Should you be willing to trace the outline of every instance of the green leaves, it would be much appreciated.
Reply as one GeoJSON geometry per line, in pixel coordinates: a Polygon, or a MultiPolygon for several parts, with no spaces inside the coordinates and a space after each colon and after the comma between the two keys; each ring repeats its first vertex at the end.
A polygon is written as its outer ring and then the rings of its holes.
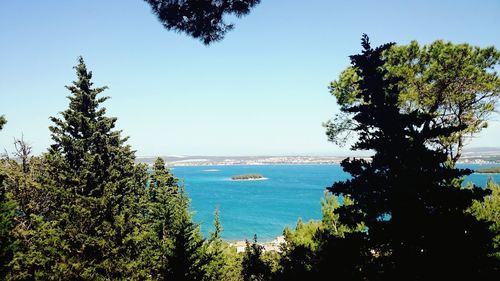
{"type": "Polygon", "coordinates": [[[4,115],[0,115],[0,130],[2,130],[4,125],[8,122],[7,121],[4,115]]]}
{"type": "MultiPolygon", "coordinates": [[[[335,182],[329,190],[335,195],[351,200],[338,207],[331,201],[332,208],[324,208],[324,222],[328,226],[323,245],[325,260],[330,260],[330,264],[345,264],[338,268],[346,279],[401,280],[451,279],[467,276],[483,279],[495,271],[489,256],[492,237],[486,222],[477,220],[465,212],[472,202],[483,197],[487,193],[480,188],[460,189],[460,178],[472,171],[456,169],[447,156],[450,151],[440,146],[449,141],[461,146],[462,134],[470,130],[475,123],[467,123],[461,108],[473,116],[472,107],[463,107],[462,101],[485,94],[474,90],[481,79],[477,77],[470,81],[475,87],[468,84],[456,91],[457,83],[470,76],[461,70],[470,70],[465,62],[476,62],[472,59],[462,60],[459,56],[472,56],[475,51],[466,46],[456,46],[438,41],[422,51],[415,42],[406,47],[383,45],[377,48],[371,48],[364,37],[362,54],[351,56],[352,67],[358,75],[357,86],[359,92],[352,104],[341,104],[341,112],[351,114],[356,124],[353,129],[358,137],[351,149],[358,150],[372,150],[374,154],[369,161],[357,159],[345,159],[341,164],[345,171],[351,174],[350,180],[335,182]],[[340,221],[346,232],[340,231],[335,221],[340,221]],[[337,251],[349,257],[335,257],[337,251]],[[452,60],[458,56],[459,65],[452,60]],[[392,61],[386,57],[393,55],[392,61]],[[471,91],[465,89],[470,86],[471,91]]],[[[481,102],[474,100],[474,107],[481,102]]]]}
{"type": "MultiPolygon", "coordinates": [[[[59,238],[67,243],[67,247],[58,248],[60,257],[53,259],[58,264],[63,264],[70,269],[71,276],[88,279],[117,278],[130,277],[138,264],[139,239],[130,236],[131,232],[140,237],[144,237],[139,229],[143,221],[142,212],[144,205],[145,187],[145,170],[135,165],[134,154],[125,143],[126,139],[120,136],[120,131],[113,131],[117,118],[106,117],[106,109],[100,106],[108,97],[98,97],[107,87],[93,88],[92,73],[88,71],[81,56],[76,67],[77,79],[67,88],[70,92],[68,109],[61,113],[61,118],[51,117],[54,124],[50,129],[54,142],[47,155],[47,160],[50,167],[50,180],[54,194],[60,204],[56,206],[52,216],[45,218],[63,234],[59,238]]],[[[58,266],[51,269],[63,268],[58,266]]]]}
{"type": "MultiPolygon", "coordinates": [[[[451,160],[455,162],[460,158],[463,147],[469,138],[486,127],[489,114],[493,112],[500,96],[500,80],[495,70],[500,62],[500,52],[493,47],[480,48],[466,44],[455,44],[438,40],[428,45],[420,46],[415,40],[406,45],[400,46],[396,45],[384,51],[383,56],[385,61],[386,79],[393,79],[399,90],[399,105],[402,111],[407,113],[417,110],[422,110],[432,115],[435,126],[461,126],[462,129],[446,137],[436,137],[428,142],[446,151],[451,160]]],[[[330,93],[336,97],[341,109],[362,103],[359,86],[360,78],[354,65],[343,70],[338,79],[330,83],[330,93]]],[[[356,125],[352,120],[352,115],[340,113],[331,121],[324,124],[327,129],[328,139],[338,144],[345,143],[348,137],[353,136],[352,132],[356,125]]]]}
{"type": "Polygon", "coordinates": [[[483,200],[475,200],[472,205],[467,211],[475,215],[478,219],[488,221],[492,223],[490,229],[495,236],[493,241],[494,251],[493,255],[500,261],[500,185],[496,183],[491,179],[487,182],[487,189],[491,192],[490,195],[485,196],[483,200]]]}
{"type": "Polygon", "coordinates": [[[226,33],[233,28],[233,24],[229,24],[225,22],[227,16],[232,15],[237,17],[241,17],[249,13],[251,8],[260,2],[260,0],[233,0],[203,1],[189,0],[185,1],[159,0],[145,0],[151,7],[154,14],[156,14],[163,26],[167,29],[185,33],[202,41],[207,45],[215,41],[222,40],[226,33]]]}

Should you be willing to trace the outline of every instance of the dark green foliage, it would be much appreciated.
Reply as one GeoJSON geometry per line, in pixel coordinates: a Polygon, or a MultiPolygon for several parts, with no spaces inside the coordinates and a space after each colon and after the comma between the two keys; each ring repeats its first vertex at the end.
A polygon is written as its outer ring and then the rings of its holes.
{"type": "Polygon", "coordinates": [[[260,174],[243,174],[241,175],[232,176],[231,179],[233,180],[248,180],[257,179],[261,179],[264,177],[260,174]]]}
{"type": "Polygon", "coordinates": [[[228,15],[234,15],[238,17],[242,17],[250,12],[251,8],[258,4],[261,0],[188,0],[184,1],[176,0],[144,0],[149,4],[156,15],[165,28],[185,33],[193,37],[201,40],[206,44],[223,39],[224,35],[233,28],[233,24],[227,24],[223,18],[228,15]]]}
{"type": "MultiPolygon", "coordinates": [[[[12,234],[14,211],[14,207],[8,195],[5,187],[3,183],[5,176],[3,169],[4,164],[2,160],[0,168],[0,278],[6,275],[7,268],[7,264],[11,261],[12,257],[12,252],[13,241],[12,234]]],[[[0,116],[0,131],[6,123],[4,116],[0,116]]]]}
{"type": "Polygon", "coordinates": [[[188,281],[203,280],[205,274],[204,269],[207,262],[204,251],[204,242],[200,234],[198,226],[191,221],[191,217],[180,217],[173,234],[173,245],[168,255],[167,259],[169,262],[166,272],[166,280],[183,280],[188,281]]]}
{"type": "MultiPolygon", "coordinates": [[[[388,44],[372,49],[366,36],[362,40],[363,52],[350,58],[359,79],[356,86],[359,91],[353,104],[343,106],[341,110],[354,115],[356,125],[354,129],[359,137],[352,149],[359,150],[372,150],[376,153],[369,162],[361,159],[347,159],[342,162],[343,169],[353,177],[343,182],[336,182],[329,190],[335,195],[349,196],[355,204],[342,206],[338,210],[341,222],[350,227],[356,227],[361,221],[366,227],[365,231],[351,233],[343,240],[333,239],[329,253],[349,254],[347,261],[351,279],[389,280],[472,279],[484,280],[495,269],[488,256],[492,238],[486,223],[478,221],[471,215],[464,212],[474,200],[480,199],[487,193],[479,188],[461,189],[459,178],[472,171],[456,169],[447,164],[447,154],[439,150],[433,150],[427,144],[429,140],[446,137],[465,128],[463,124],[435,123],[435,116],[417,108],[409,112],[401,110],[399,102],[400,89],[396,78],[388,76],[381,54],[393,45],[388,44]]],[[[337,268],[338,262],[344,258],[339,257],[329,262],[331,268],[337,268]]]]}
{"type": "Polygon", "coordinates": [[[317,269],[317,258],[318,242],[316,238],[316,234],[321,226],[322,222],[312,221],[304,223],[299,218],[295,230],[292,230],[287,227],[284,231],[285,242],[281,248],[281,256],[280,260],[281,272],[278,273],[277,280],[306,280],[315,276],[317,269]]]}
{"type": "MultiPolygon", "coordinates": [[[[142,212],[141,199],[144,195],[145,185],[140,174],[145,174],[145,170],[134,165],[134,152],[125,144],[126,138],[122,138],[119,131],[114,130],[116,118],[107,117],[105,109],[99,106],[108,98],[97,96],[107,88],[94,88],[91,81],[92,73],[88,71],[81,57],[76,67],[77,79],[67,89],[71,92],[69,108],[61,113],[62,118],[50,118],[54,124],[50,129],[54,142],[46,156],[48,167],[49,184],[53,200],[54,207],[42,217],[36,232],[38,240],[31,252],[31,259],[37,259],[36,252],[48,259],[43,268],[33,269],[33,274],[42,278],[52,277],[66,279],[103,279],[132,278],[136,270],[138,251],[137,230],[142,224],[142,212]],[[50,242],[46,239],[57,239],[50,242]]],[[[39,262],[27,260],[27,264],[39,262]]]]}
{"type": "Polygon", "coordinates": [[[207,255],[209,260],[207,265],[206,272],[207,278],[205,279],[212,280],[223,280],[226,274],[227,268],[227,263],[224,251],[228,248],[227,247],[226,243],[221,239],[221,235],[223,230],[220,221],[220,217],[219,210],[217,207],[214,213],[214,230],[210,233],[210,237],[208,241],[207,250],[207,255]]]}
{"type": "Polygon", "coordinates": [[[253,242],[251,245],[247,240],[245,251],[242,262],[242,275],[244,281],[259,281],[270,280],[271,276],[271,269],[269,265],[264,261],[262,257],[263,253],[263,246],[257,244],[257,237],[255,234],[253,242]]]}
{"type": "MultiPolygon", "coordinates": [[[[406,45],[387,47],[382,54],[387,77],[396,78],[400,91],[398,98],[398,105],[406,114],[418,109],[434,116],[435,125],[439,127],[445,124],[459,126],[463,125],[460,130],[456,130],[446,136],[442,135],[435,139],[429,139],[429,142],[447,152],[450,160],[455,163],[460,157],[463,148],[470,136],[478,133],[487,126],[488,116],[494,111],[500,97],[500,80],[496,71],[500,62],[500,53],[495,47],[487,47],[483,48],[466,44],[455,44],[438,40],[430,44],[421,46],[415,40],[406,45]]],[[[359,74],[354,65],[344,70],[336,81],[332,82],[330,86],[331,94],[335,96],[339,105],[345,108],[360,102],[359,74]]],[[[343,111],[332,120],[326,123],[328,138],[339,145],[346,144],[345,139],[355,135],[352,130],[356,127],[356,121],[352,119],[353,114],[347,111],[343,111]]]]}
{"type": "Polygon", "coordinates": [[[171,175],[169,171],[165,166],[165,162],[159,157],[154,164],[149,187],[150,205],[150,212],[149,217],[155,236],[158,254],[157,261],[158,265],[155,275],[159,280],[203,280],[205,273],[205,266],[207,262],[205,252],[204,241],[201,236],[198,225],[192,222],[192,218],[189,209],[189,200],[184,192],[183,187],[177,184],[177,179],[171,175]]]}
{"type": "MultiPolygon", "coordinates": [[[[304,224],[300,218],[294,231],[286,227],[284,232],[285,242],[282,246],[280,265],[280,271],[277,275],[277,280],[328,280],[332,264],[335,264],[337,272],[336,277],[340,279],[353,279],[359,272],[360,265],[362,261],[358,252],[352,252],[352,243],[359,243],[360,236],[355,234],[364,229],[363,224],[359,224],[354,228],[350,228],[340,222],[337,212],[341,205],[338,202],[338,198],[326,192],[324,197],[321,201],[323,217],[321,221],[310,221],[304,224]]],[[[352,205],[353,203],[347,198],[343,198],[343,205],[352,205]]]]}
{"type": "MultiPolygon", "coordinates": [[[[16,249],[18,245],[18,242],[13,233],[15,212],[16,206],[15,202],[12,200],[11,195],[4,183],[6,176],[5,168],[6,164],[4,159],[0,159],[0,164],[0,234],[0,279],[3,279],[9,272],[9,264],[12,260],[16,249]]],[[[6,122],[2,115],[0,117],[0,129],[6,122]]]]}
{"type": "Polygon", "coordinates": [[[490,229],[495,236],[493,245],[495,250],[494,255],[500,262],[500,184],[495,183],[491,178],[487,184],[487,189],[491,191],[491,194],[487,196],[482,200],[476,200],[470,208],[469,211],[473,214],[479,219],[489,221],[492,223],[490,229]]]}
{"type": "Polygon", "coordinates": [[[7,121],[4,115],[1,115],[0,118],[0,130],[2,130],[4,125],[8,122],[7,121]]]}
{"type": "MultiPolygon", "coordinates": [[[[11,233],[16,240],[17,246],[9,266],[9,273],[7,279],[20,280],[27,278],[33,274],[33,270],[28,270],[34,268],[31,249],[34,249],[34,245],[41,242],[36,238],[40,233],[37,228],[40,223],[41,216],[45,215],[53,206],[49,192],[42,184],[46,175],[46,165],[42,157],[34,157],[30,155],[31,147],[23,139],[19,140],[16,139],[15,144],[16,151],[14,152],[15,159],[6,158],[2,160],[3,167],[5,174],[5,188],[8,192],[15,207],[11,223],[12,226],[11,233]]],[[[40,265],[48,260],[41,257],[45,255],[39,255],[37,264],[40,265]]]]}
{"type": "Polygon", "coordinates": [[[2,187],[0,191],[0,278],[1,278],[7,275],[9,271],[8,266],[12,260],[16,246],[17,246],[17,242],[13,234],[15,211],[15,202],[10,199],[10,195],[6,192],[5,188],[2,187]]]}

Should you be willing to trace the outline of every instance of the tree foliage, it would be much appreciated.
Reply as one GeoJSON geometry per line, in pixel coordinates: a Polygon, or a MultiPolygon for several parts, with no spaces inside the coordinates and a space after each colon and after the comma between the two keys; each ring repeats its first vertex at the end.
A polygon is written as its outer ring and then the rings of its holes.
{"type": "Polygon", "coordinates": [[[105,87],[97,88],[91,83],[92,75],[81,58],[76,68],[77,78],[67,89],[71,92],[69,107],[61,113],[61,118],[51,117],[54,124],[50,128],[54,142],[48,152],[39,157],[31,157],[31,146],[22,139],[15,141],[13,158],[3,157],[0,162],[0,272],[2,280],[229,280],[241,280],[241,256],[237,255],[236,250],[221,239],[222,228],[217,211],[215,218],[215,229],[209,241],[203,240],[198,223],[194,223],[189,208],[190,203],[184,189],[166,166],[162,159],[158,158],[149,173],[144,164],[134,164],[134,153],[126,143],[126,139],[115,128],[116,118],[107,117],[105,108],[100,105],[108,98],[99,96],[105,87]]]}
{"type": "Polygon", "coordinates": [[[153,230],[155,234],[156,246],[159,249],[157,261],[159,265],[155,274],[159,280],[203,280],[205,274],[206,258],[204,241],[199,230],[198,225],[192,222],[192,218],[189,209],[189,200],[186,195],[182,186],[177,185],[178,181],[165,166],[165,162],[161,158],[157,158],[153,166],[153,171],[150,177],[149,188],[149,192],[150,212],[149,216],[153,230]]]}
{"type": "Polygon", "coordinates": [[[212,280],[225,280],[225,273],[228,271],[227,268],[225,253],[228,247],[226,243],[221,239],[221,235],[223,230],[220,220],[220,212],[217,207],[214,212],[214,230],[210,233],[207,248],[208,263],[206,268],[207,274],[207,279],[212,280]]]}
{"type": "Polygon", "coordinates": [[[258,244],[257,243],[257,237],[255,234],[254,237],[253,242],[250,244],[247,240],[244,255],[242,261],[242,276],[244,281],[261,281],[270,280],[271,276],[271,269],[269,265],[263,258],[263,246],[258,244]]]}
{"type": "Polygon", "coordinates": [[[357,271],[355,267],[358,266],[359,258],[358,252],[351,252],[352,248],[349,245],[359,240],[359,232],[365,228],[362,222],[355,227],[351,228],[341,222],[337,210],[344,205],[348,206],[353,204],[349,198],[343,198],[341,205],[339,198],[327,192],[321,200],[322,214],[322,221],[311,221],[304,223],[300,218],[294,230],[285,227],[284,233],[285,243],[282,245],[279,270],[276,280],[329,280],[332,268],[337,272],[336,275],[339,279],[352,279],[357,271]]]}
{"type": "Polygon", "coordinates": [[[144,0],[151,6],[152,10],[166,29],[185,33],[195,38],[200,40],[207,45],[215,41],[222,40],[226,33],[233,29],[234,25],[225,21],[225,16],[232,15],[239,17],[246,15],[250,12],[251,8],[258,4],[261,0],[173,0],[144,0]]]}
{"type": "MultiPolygon", "coordinates": [[[[341,164],[344,170],[351,174],[352,178],[342,182],[337,182],[329,189],[334,195],[352,198],[354,204],[341,206],[338,210],[341,222],[353,228],[362,223],[367,227],[365,231],[352,233],[345,238],[359,236],[351,251],[361,253],[363,259],[357,262],[362,275],[372,280],[394,280],[399,279],[423,280],[441,278],[463,277],[484,279],[494,270],[492,262],[488,257],[492,238],[485,223],[464,212],[474,200],[479,200],[487,193],[479,188],[461,189],[459,178],[472,172],[454,168],[447,163],[447,155],[443,151],[428,146],[429,140],[448,137],[467,128],[466,124],[437,122],[435,114],[419,107],[403,110],[401,103],[402,88],[399,77],[388,75],[387,65],[383,55],[394,44],[388,44],[372,49],[368,37],[364,36],[362,42],[363,50],[361,54],[351,56],[351,61],[358,78],[356,99],[355,103],[342,105],[342,111],[352,114],[358,139],[352,148],[356,150],[371,150],[375,152],[370,161],[359,159],[346,159],[341,164]]],[[[352,268],[350,272],[355,273],[357,268],[352,268]]]]}
{"type": "Polygon", "coordinates": [[[33,246],[24,259],[24,265],[38,278],[85,279],[98,279],[121,278],[133,276],[135,261],[138,254],[136,240],[132,238],[136,229],[142,224],[140,199],[144,192],[145,182],[138,182],[138,173],[146,173],[134,165],[134,152],[125,144],[126,138],[122,138],[119,131],[114,130],[116,118],[107,117],[105,108],[99,107],[108,97],[97,97],[106,87],[94,88],[91,81],[92,73],[87,71],[84,61],[81,57],[76,67],[77,79],[67,89],[71,92],[69,108],[61,113],[62,118],[51,117],[53,124],[50,129],[54,143],[46,154],[47,168],[47,178],[45,182],[51,193],[52,205],[49,211],[38,217],[33,246]],[[47,262],[41,267],[37,259],[43,256],[47,262]]]}
{"type": "MultiPolygon", "coordinates": [[[[408,113],[419,109],[433,116],[432,125],[438,127],[450,125],[462,128],[446,136],[441,135],[427,141],[448,152],[451,162],[456,162],[460,158],[463,147],[467,142],[468,138],[479,132],[487,126],[487,118],[494,110],[500,96],[500,80],[495,70],[500,62],[500,52],[493,47],[482,48],[464,44],[454,44],[439,40],[427,45],[421,46],[415,41],[403,46],[392,45],[383,51],[382,55],[387,78],[396,80],[400,91],[398,98],[398,103],[403,110],[408,113]]],[[[350,66],[341,73],[339,78],[330,84],[330,93],[335,96],[339,105],[344,108],[360,103],[359,72],[355,66],[350,66]]],[[[351,118],[353,114],[343,109],[333,120],[326,123],[328,139],[338,144],[345,143],[346,139],[352,136],[358,123],[351,118]]]]}
{"type": "MultiPolygon", "coordinates": [[[[9,264],[12,259],[18,243],[13,234],[15,211],[16,206],[14,201],[11,199],[12,195],[3,183],[6,177],[5,165],[7,164],[5,159],[1,159],[0,162],[0,277],[5,276],[9,273],[9,264]]],[[[4,116],[0,116],[0,131],[6,123],[4,116]]]]}
{"type": "Polygon", "coordinates": [[[8,122],[7,121],[4,115],[0,115],[0,130],[2,130],[4,125],[8,122]]]}
{"type": "Polygon", "coordinates": [[[488,221],[492,223],[490,229],[495,236],[494,238],[493,245],[495,250],[494,255],[500,261],[500,185],[496,183],[491,179],[487,182],[487,189],[490,190],[491,194],[487,196],[482,200],[475,200],[469,210],[473,214],[479,219],[488,221]]]}

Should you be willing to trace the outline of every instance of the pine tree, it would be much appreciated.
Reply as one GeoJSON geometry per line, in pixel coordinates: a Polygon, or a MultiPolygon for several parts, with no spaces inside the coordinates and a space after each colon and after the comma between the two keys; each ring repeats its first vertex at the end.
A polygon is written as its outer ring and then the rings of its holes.
{"type": "Polygon", "coordinates": [[[353,177],[347,181],[334,183],[329,190],[337,196],[343,195],[351,197],[355,204],[342,206],[339,210],[341,221],[352,227],[361,222],[366,226],[364,231],[352,235],[362,235],[361,244],[354,242],[352,252],[361,252],[370,266],[363,269],[370,280],[405,280],[468,279],[485,280],[493,267],[487,256],[491,243],[491,235],[487,231],[487,225],[464,212],[475,199],[481,199],[486,193],[480,188],[464,189],[460,188],[460,177],[470,174],[471,170],[459,170],[448,164],[446,152],[432,149],[428,145],[429,140],[448,136],[463,129],[461,125],[436,124],[433,116],[417,109],[408,113],[401,110],[398,103],[400,90],[396,78],[388,78],[381,54],[393,44],[388,44],[372,49],[366,35],[362,39],[363,54],[351,56],[351,61],[360,79],[355,86],[359,88],[358,103],[343,107],[343,111],[354,114],[355,130],[359,137],[352,149],[359,150],[372,150],[376,152],[369,162],[362,159],[345,159],[341,167],[353,177]]]}
{"type": "Polygon", "coordinates": [[[15,211],[15,203],[10,197],[5,188],[3,187],[2,180],[3,175],[0,174],[0,184],[2,185],[0,188],[0,279],[3,279],[8,274],[9,270],[9,264],[12,260],[14,252],[17,242],[13,234],[15,211]]]}
{"type": "Polygon", "coordinates": [[[50,148],[47,155],[54,195],[58,207],[45,217],[48,223],[44,226],[51,231],[61,231],[61,244],[57,250],[58,254],[51,259],[53,274],[65,279],[82,279],[86,280],[132,278],[135,268],[138,250],[136,234],[142,223],[140,202],[144,192],[145,182],[140,182],[145,171],[134,164],[134,153],[126,143],[127,138],[120,137],[120,131],[114,130],[116,118],[107,117],[105,108],[100,106],[109,97],[98,97],[107,87],[94,88],[91,81],[92,73],[88,71],[81,56],[76,67],[77,79],[72,85],[65,87],[72,93],[69,97],[69,108],[61,113],[61,118],[51,117],[53,124],[50,129],[54,143],[50,148]]]}
{"type": "Polygon", "coordinates": [[[177,180],[165,166],[165,162],[159,157],[155,162],[153,168],[153,172],[150,177],[149,195],[150,201],[150,218],[151,224],[156,236],[157,249],[161,252],[157,254],[157,259],[159,264],[156,269],[157,278],[161,280],[203,280],[205,273],[205,267],[207,262],[204,241],[201,235],[198,225],[192,222],[192,218],[189,209],[189,201],[183,187],[178,185],[177,180]]]}
{"type": "Polygon", "coordinates": [[[229,250],[227,244],[221,239],[221,235],[223,230],[220,220],[220,213],[217,207],[214,212],[214,230],[210,233],[210,237],[208,241],[207,249],[208,263],[206,269],[206,280],[211,280],[215,281],[221,280],[225,280],[225,277],[228,270],[228,262],[226,257],[225,252],[229,250]]]}
{"type": "Polygon", "coordinates": [[[259,281],[270,280],[271,276],[271,270],[269,266],[262,258],[264,249],[262,245],[257,244],[257,235],[254,235],[253,243],[251,245],[247,240],[243,258],[242,263],[242,272],[243,280],[248,281],[259,281]]]}
{"type": "Polygon", "coordinates": [[[4,125],[8,122],[7,121],[4,115],[1,115],[0,118],[0,130],[2,130],[4,125]]]}
{"type": "Polygon", "coordinates": [[[500,184],[494,182],[492,178],[489,178],[487,184],[486,188],[491,191],[491,194],[485,197],[482,201],[476,200],[468,211],[475,215],[478,219],[485,220],[492,222],[490,229],[495,236],[493,243],[494,251],[494,255],[496,259],[500,261],[500,184]]]}
{"type": "Polygon", "coordinates": [[[163,26],[167,29],[185,33],[193,37],[201,40],[207,45],[215,41],[222,40],[226,33],[233,28],[233,24],[229,24],[225,22],[227,15],[233,15],[240,17],[249,13],[251,8],[260,2],[260,0],[216,0],[218,1],[208,0],[203,1],[195,0],[145,0],[151,7],[154,14],[156,14],[163,26]]]}
{"type": "MultiPolygon", "coordinates": [[[[9,272],[9,264],[12,260],[18,242],[13,234],[15,211],[16,206],[15,202],[11,199],[11,195],[4,184],[4,180],[6,176],[4,171],[6,162],[4,159],[0,159],[0,231],[0,279],[4,279],[9,272]]],[[[4,116],[0,116],[0,131],[6,123],[4,116]]]]}
{"type": "Polygon", "coordinates": [[[148,227],[152,233],[152,238],[154,242],[151,251],[151,260],[155,268],[153,276],[161,280],[165,280],[169,264],[168,256],[173,244],[173,235],[176,207],[175,201],[178,195],[179,189],[176,179],[166,167],[163,159],[157,158],[153,166],[152,172],[149,176],[148,199],[148,209],[147,218],[149,225],[148,227]]]}

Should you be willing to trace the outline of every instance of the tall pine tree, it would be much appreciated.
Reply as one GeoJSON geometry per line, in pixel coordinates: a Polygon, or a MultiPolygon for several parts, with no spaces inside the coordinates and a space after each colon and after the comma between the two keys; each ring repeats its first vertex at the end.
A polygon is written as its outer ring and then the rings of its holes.
{"type": "Polygon", "coordinates": [[[64,242],[58,250],[59,260],[53,261],[52,269],[66,279],[85,280],[133,278],[138,254],[137,240],[134,236],[142,223],[141,202],[145,189],[145,182],[140,182],[145,171],[134,164],[134,153],[126,143],[127,138],[123,138],[115,128],[116,118],[106,117],[106,109],[100,105],[109,97],[98,97],[107,87],[93,87],[92,73],[87,70],[84,60],[80,57],[76,66],[77,80],[65,88],[70,91],[69,108],[61,113],[61,118],[51,117],[53,124],[50,129],[54,143],[47,154],[53,188],[58,205],[46,218],[57,231],[61,231],[60,239],[64,242]]]}
{"type": "Polygon", "coordinates": [[[393,44],[388,44],[372,49],[368,37],[364,36],[362,41],[363,53],[351,57],[352,64],[360,79],[355,86],[359,88],[358,103],[342,107],[343,112],[354,114],[355,131],[359,137],[352,149],[359,150],[371,150],[375,152],[370,161],[360,159],[344,160],[341,167],[353,177],[349,180],[334,183],[330,190],[335,195],[346,195],[353,199],[354,204],[340,208],[339,213],[343,222],[353,227],[361,221],[367,228],[361,233],[364,246],[354,243],[358,248],[351,251],[363,252],[369,265],[365,273],[370,280],[410,280],[465,279],[484,280],[493,274],[494,266],[488,258],[492,238],[488,231],[486,223],[477,221],[472,215],[464,212],[474,200],[484,197],[485,191],[479,188],[465,189],[461,188],[459,179],[472,171],[453,168],[447,162],[447,155],[442,151],[431,149],[428,140],[449,136],[463,127],[442,123],[437,125],[434,116],[417,109],[408,113],[402,111],[398,103],[400,91],[395,78],[388,78],[381,54],[393,44]]]}
{"type": "Polygon", "coordinates": [[[204,280],[207,261],[205,245],[198,226],[192,220],[191,214],[189,210],[189,200],[182,186],[178,185],[177,180],[165,166],[164,160],[158,157],[153,166],[153,172],[150,177],[149,192],[150,204],[148,216],[150,220],[152,230],[154,231],[157,248],[156,254],[154,256],[157,263],[155,270],[155,278],[162,280],[204,280]]]}

